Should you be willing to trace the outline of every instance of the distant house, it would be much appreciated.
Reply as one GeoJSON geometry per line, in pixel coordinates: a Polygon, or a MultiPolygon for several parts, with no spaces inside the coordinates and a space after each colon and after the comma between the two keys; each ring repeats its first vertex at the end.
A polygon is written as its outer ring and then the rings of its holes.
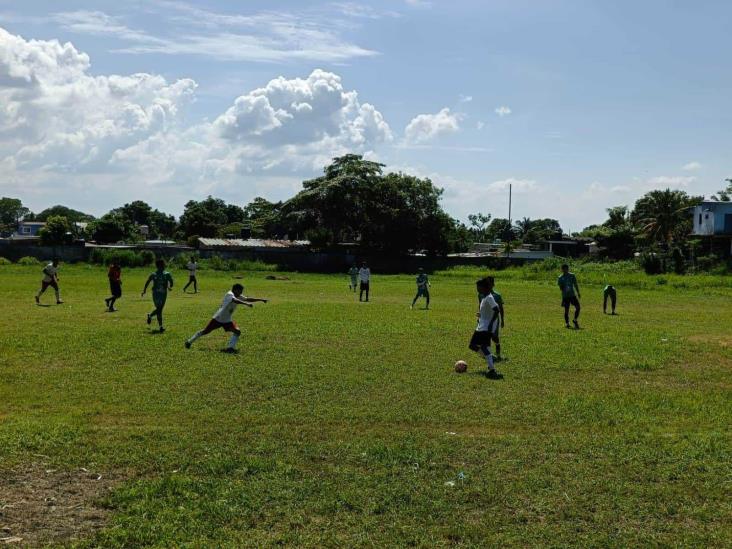
{"type": "Polygon", "coordinates": [[[704,201],[692,208],[693,222],[692,236],[696,236],[709,237],[714,240],[726,243],[729,242],[729,246],[723,246],[732,255],[732,202],[708,201],[704,201]]]}
{"type": "Polygon", "coordinates": [[[45,227],[46,222],[24,221],[19,222],[17,231],[12,235],[12,238],[30,238],[39,236],[39,232],[41,228],[45,227]]]}

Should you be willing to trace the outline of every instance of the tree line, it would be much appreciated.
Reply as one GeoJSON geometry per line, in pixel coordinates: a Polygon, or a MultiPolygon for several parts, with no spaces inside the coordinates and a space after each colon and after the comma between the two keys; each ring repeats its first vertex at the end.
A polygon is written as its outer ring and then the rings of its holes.
{"type": "MultiPolygon", "coordinates": [[[[366,249],[396,254],[420,252],[434,254],[466,251],[475,243],[503,242],[515,246],[562,238],[563,232],[558,221],[551,218],[537,219],[523,218],[514,222],[485,213],[470,214],[466,225],[444,212],[440,202],[443,191],[430,180],[401,173],[383,173],[384,165],[351,153],[334,159],[321,176],[303,182],[302,190],[288,200],[275,203],[259,196],[243,207],[210,196],[203,200],[187,202],[179,219],[153,208],[144,201],[134,201],[113,209],[98,218],[59,204],[34,214],[16,198],[0,198],[0,232],[6,234],[15,230],[20,220],[46,222],[40,234],[43,244],[60,244],[71,238],[81,238],[101,243],[134,242],[146,239],[162,239],[193,243],[200,237],[238,237],[245,228],[256,238],[308,239],[313,247],[326,249],[342,243],[356,243],[366,249]]],[[[607,257],[614,259],[630,258],[638,249],[670,251],[687,247],[692,225],[688,209],[704,198],[676,190],[653,190],[637,200],[633,208],[621,206],[608,209],[608,219],[577,234],[595,239],[607,257]]],[[[732,199],[732,179],[711,199],[725,201],[732,199]]]]}

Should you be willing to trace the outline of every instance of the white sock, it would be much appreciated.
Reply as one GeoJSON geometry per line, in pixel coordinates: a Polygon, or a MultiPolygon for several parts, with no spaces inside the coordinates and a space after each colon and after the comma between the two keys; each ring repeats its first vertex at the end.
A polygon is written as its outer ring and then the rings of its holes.
{"type": "Polygon", "coordinates": [[[192,343],[202,336],[203,335],[202,331],[199,331],[189,338],[188,343],[192,343]]]}
{"type": "Polygon", "coordinates": [[[481,350],[481,355],[482,353],[487,363],[488,369],[490,370],[494,370],[494,361],[493,356],[490,350],[489,348],[486,353],[481,350]]]}
{"type": "Polygon", "coordinates": [[[236,345],[240,336],[235,334],[233,335],[232,335],[229,341],[228,347],[233,349],[236,345]]]}

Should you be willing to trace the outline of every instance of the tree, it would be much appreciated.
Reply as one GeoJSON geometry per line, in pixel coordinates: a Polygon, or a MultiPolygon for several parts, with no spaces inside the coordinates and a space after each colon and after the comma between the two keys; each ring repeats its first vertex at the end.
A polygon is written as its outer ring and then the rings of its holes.
{"type": "Polygon", "coordinates": [[[603,225],[611,229],[620,229],[627,226],[630,221],[629,212],[627,206],[616,206],[606,210],[608,214],[608,219],[603,225]]]}
{"type": "Polygon", "coordinates": [[[144,225],[149,227],[149,235],[159,237],[173,237],[177,224],[174,216],[163,213],[158,210],[153,208],[145,202],[137,200],[114,209],[109,212],[109,215],[116,216],[121,216],[125,220],[124,225],[131,225],[135,226],[144,225]]]}
{"type": "Polygon", "coordinates": [[[0,200],[0,232],[12,232],[16,230],[19,222],[30,213],[30,210],[23,205],[20,199],[2,197],[0,200]]]}
{"type": "Polygon", "coordinates": [[[684,191],[667,189],[650,191],[637,200],[630,219],[639,226],[640,233],[653,242],[660,243],[669,250],[671,245],[675,240],[684,240],[691,230],[691,219],[688,212],[690,208],[701,201],[702,197],[691,197],[684,191]]]}
{"type": "Polygon", "coordinates": [[[718,191],[717,195],[712,195],[710,199],[717,201],[729,202],[732,201],[732,177],[724,180],[727,183],[727,187],[725,189],[718,191]]]}
{"type": "Polygon", "coordinates": [[[115,243],[132,239],[136,239],[139,236],[136,231],[136,226],[131,223],[125,216],[113,210],[113,211],[103,216],[98,220],[91,224],[90,230],[93,240],[99,243],[115,243]]]}
{"type": "Polygon", "coordinates": [[[95,219],[92,215],[81,212],[62,205],[55,205],[40,212],[34,216],[34,220],[43,222],[47,222],[51,216],[58,216],[65,217],[70,224],[78,222],[87,222],[92,221],[95,219]]]}
{"type": "Polygon", "coordinates": [[[479,212],[479,213],[467,215],[470,222],[470,232],[473,234],[475,242],[485,242],[487,238],[486,230],[491,219],[491,214],[483,214],[479,212]]]}
{"type": "Polygon", "coordinates": [[[495,240],[499,239],[503,241],[510,241],[515,237],[514,230],[509,220],[504,218],[494,218],[487,227],[486,234],[489,240],[495,240]]]}
{"type": "Polygon", "coordinates": [[[68,242],[71,231],[71,225],[68,219],[63,216],[51,216],[46,219],[46,225],[39,231],[40,241],[41,245],[60,245],[68,242]]]}
{"type": "Polygon", "coordinates": [[[261,197],[256,197],[243,209],[246,221],[248,221],[253,237],[275,237],[283,235],[286,231],[282,222],[282,202],[273,203],[261,197]]]}
{"type": "Polygon", "coordinates": [[[210,196],[202,201],[190,201],[185,204],[184,212],[181,216],[179,226],[186,238],[196,235],[202,237],[216,237],[219,227],[226,225],[231,222],[238,221],[235,219],[230,222],[229,211],[227,205],[223,200],[214,198],[210,196]]]}

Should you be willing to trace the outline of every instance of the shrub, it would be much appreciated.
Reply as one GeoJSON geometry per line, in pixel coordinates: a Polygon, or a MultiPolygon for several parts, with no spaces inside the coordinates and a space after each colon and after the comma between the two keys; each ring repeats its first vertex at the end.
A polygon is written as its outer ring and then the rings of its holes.
{"type": "Polygon", "coordinates": [[[660,274],[664,272],[663,264],[658,254],[654,253],[645,252],[639,257],[639,261],[646,274],[653,275],[660,274]]]}
{"type": "Polygon", "coordinates": [[[11,261],[3,257],[0,257],[0,265],[11,265],[12,263],[11,261]]]}
{"type": "Polygon", "coordinates": [[[155,253],[150,250],[144,250],[139,253],[142,266],[146,266],[151,265],[155,262],[156,258],[155,253]]]}
{"type": "Polygon", "coordinates": [[[141,267],[151,265],[155,260],[155,254],[149,250],[138,251],[129,249],[112,249],[94,248],[88,258],[91,263],[102,265],[108,265],[116,261],[121,267],[141,267]]]}
{"type": "Polygon", "coordinates": [[[193,248],[198,248],[198,242],[200,237],[197,235],[193,235],[189,237],[188,237],[186,241],[188,246],[189,246],[193,248]]]}
{"type": "Polygon", "coordinates": [[[17,264],[25,266],[38,265],[41,263],[38,259],[34,257],[26,256],[18,260],[17,264]]]}

